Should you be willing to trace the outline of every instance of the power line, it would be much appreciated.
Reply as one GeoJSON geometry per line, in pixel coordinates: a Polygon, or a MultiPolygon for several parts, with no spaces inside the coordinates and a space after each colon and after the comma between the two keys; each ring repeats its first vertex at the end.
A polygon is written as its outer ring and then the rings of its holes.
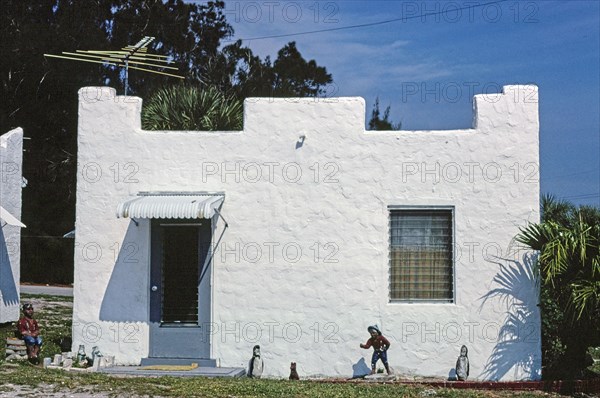
{"type": "Polygon", "coordinates": [[[53,238],[51,239],[62,238],[67,239],[69,238],[64,238],[64,236],[57,236],[45,235],[39,236],[33,235],[23,235],[20,237],[25,238],[37,238],[48,239],[53,238]]]}
{"type": "Polygon", "coordinates": [[[560,178],[574,176],[578,175],[594,173],[598,173],[600,171],[598,170],[592,170],[594,169],[591,170],[571,173],[562,175],[552,176],[545,178],[547,180],[557,179],[560,178]]]}
{"type": "Polygon", "coordinates": [[[246,41],[267,39],[272,38],[278,38],[305,35],[319,33],[352,29],[374,26],[386,24],[394,22],[403,21],[419,18],[423,18],[431,16],[446,14],[450,12],[454,12],[482,7],[505,2],[509,0],[498,0],[485,3],[456,8],[449,10],[435,12],[425,13],[419,15],[407,16],[370,23],[352,25],[341,27],[324,29],[276,35],[262,36],[232,40],[225,40],[222,42],[234,42],[238,40],[246,41]]]}
{"type": "Polygon", "coordinates": [[[568,196],[564,196],[561,198],[566,199],[576,199],[591,198],[600,197],[600,193],[592,193],[588,194],[574,195],[568,196]]]}

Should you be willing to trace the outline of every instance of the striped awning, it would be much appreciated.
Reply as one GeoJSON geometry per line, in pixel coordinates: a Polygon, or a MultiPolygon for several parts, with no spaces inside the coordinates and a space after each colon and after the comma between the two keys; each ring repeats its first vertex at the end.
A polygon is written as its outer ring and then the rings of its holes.
{"type": "Polygon", "coordinates": [[[168,192],[141,192],[135,197],[124,201],[119,204],[117,210],[117,218],[154,218],[177,219],[193,219],[202,218],[209,219],[213,217],[223,203],[225,196],[221,193],[216,194],[210,193],[168,192]]]}
{"type": "Polygon", "coordinates": [[[25,228],[26,226],[22,223],[20,221],[4,208],[0,205],[0,219],[4,221],[8,224],[14,226],[25,228]]]}

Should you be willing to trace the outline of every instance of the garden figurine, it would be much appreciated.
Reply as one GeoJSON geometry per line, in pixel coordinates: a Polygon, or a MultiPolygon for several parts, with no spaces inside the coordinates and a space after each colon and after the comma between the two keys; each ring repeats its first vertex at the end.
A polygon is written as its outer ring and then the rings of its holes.
{"type": "Polygon", "coordinates": [[[380,330],[377,325],[373,325],[368,327],[368,332],[370,333],[371,337],[367,340],[366,344],[360,344],[360,347],[366,349],[373,347],[374,351],[372,356],[371,365],[371,374],[375,374],[376,370],[376,364],[379,359],[381,359],[389,376],[391,373],[388,362],[387,355],[387,351],[390,347],[390,343],[382,334],[380,330]]]}
{"type": "Polygon", "coordinates": [[[291,362],[290,369],[290,373],[289,380],[299,380],[299,375],[297,371],[297,366],[296,362],[291,362]]]}
{"type": "Polygon", "coordinates": [[[458,381],[466,381],[469,375],[469,360],[467,355],[468,351],[467,347],[464,344],[461,348],[460,355],[457,360],[455,369],[456,371],[458,381]]]}
{"type": "Polygon", "coordinates": [[[260,346],[256,344],[253,348],[253,355],[249,363],[248,377],[255,378],[260,378],[263,372],[264,364],[262,358],[261,359],[260,346]]]}
{"type": "Polygon", "coordinates": [[[39,364],[39,360],[38,355],[42,344],[42,340],[38,323],[33,317],[34,313],[33,305],[29,303],[25,303],[22,308],[24,316],[18,321],[17,326],[19,334],[26,344],[28,360],[33,364],[39,364]]]}

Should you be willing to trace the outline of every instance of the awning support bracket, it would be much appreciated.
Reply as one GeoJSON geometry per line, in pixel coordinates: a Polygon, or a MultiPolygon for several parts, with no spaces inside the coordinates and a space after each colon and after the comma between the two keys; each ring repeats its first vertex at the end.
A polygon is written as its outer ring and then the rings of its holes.
{"type": "Polygon", "coordinates": [[[139,222],[135,219],[134,218],[130,218],[136,226],[137,227],[139,226],[139,222]]]}
{"type": "Polygon", "coordinates": [[[218,209],[214,209],[215,211],[218,215],[223,221],[225,224],[225,228],[228,228],[228,224],[226,220],[224,219],[222,215],[218,209]]]}
{"type": "Polygon", "coordinates": [[[198,284],[202,284],[201,283],[206,273],[209,268],[215,253],[220,243],[225,232],[228,227],[228,224],[221,214],[216,208],[215,211],[218,215],[223,221],[224,223],[224,227],[222,232],[215,246],[212,251],[211,250],[210,256],[205,263],[205,265],[203,268],[198,284]]]}

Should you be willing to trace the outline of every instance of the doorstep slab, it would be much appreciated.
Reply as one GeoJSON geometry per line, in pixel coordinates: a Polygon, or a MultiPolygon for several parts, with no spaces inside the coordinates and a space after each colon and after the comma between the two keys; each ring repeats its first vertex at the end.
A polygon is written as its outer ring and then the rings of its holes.
{"type": "Polygon", "coordinates": [[[246,373],[245,368],[204,367],[203,365],[191,370],[183,371],[146,370],[145,370],[140,366],[114,366],[112,367],[100,368],[99,373],[118,375],[153,377],[167,376],[182,377],[243,377],[246,373]]]}
{"type": "Polygon", "coordinates": [[[216,368],[216,359],[194,358],[171,358],[151,357],[146,358],[142,358],[141,362],[141,366],[164,365],[190,365],[193,363],[197,363],[199,367],[209,367],[216,368]]]}

